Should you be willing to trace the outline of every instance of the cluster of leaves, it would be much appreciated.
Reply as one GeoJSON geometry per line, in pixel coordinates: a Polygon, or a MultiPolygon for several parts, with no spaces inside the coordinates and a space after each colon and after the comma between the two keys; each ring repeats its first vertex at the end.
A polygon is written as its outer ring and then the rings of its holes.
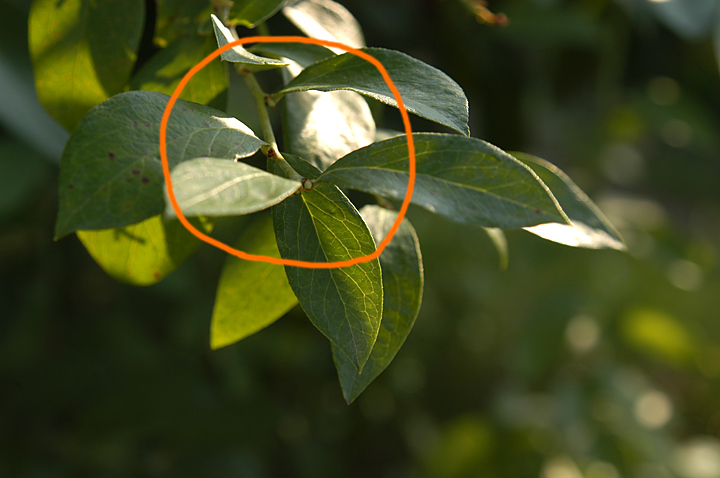
{"type": "MultiPolygon", "coordinates": [[[[381,61],[398,88],[409,112],[448,128],[454,133],[414,133],[418,171],[412,203],[451,220],[486,229],[501,245],[503,228],[523,228],[544,238],[572,246],[623,249],[622,239],[593,203],[563,172],[544,160],[522,153],[510,154],[469,135],[467,99],[461,87],[446,74],[399,51],[365,47],[361,29],[347,10],[332,0],[158,1],[154,40],[160,51],[134,71],[145,11],[144,1],[63,2],[35,0],[30,16],[30,47],[39,99],[50,114],[71,133],[61,160],[59,211],[55,230],[57,239],[74,232],[100,266],[119,280],[145,286],[163,279],[196,249],[200,242],[179,224],[167,200],[158,148],[160,120],[169,96],[187,71],[215,49],[237,38],[232,26],[258,27],[279,11],[306,35],[337,41],[362,50],[381,61]]],[[[234,246],[251,254],[317,262],[346,260],[372,253],[398,217],[392,206],[404,197],[409,180],[407,139],[401,134],[377,128],[367,100],[397,106],[376,67],[355,56],[312,45],[263,43],[250,49],[234,48],[202,70],[184,90],[167,125],[167,148],[175,194],[184,214],[205,231],[211,231],[214,217],[253,214],[252,222],[234,246]],[[240,120],[222,111],[228,80],[228,62],[236,68],[254,94],[264,134],[262,139],[240,120]],[[255,72],[274,69],[281,74],[282,85],[269,96],[260,89],[255,72]],[[265,104],[281,105],[284,142],[279,152],[265,104]],[[357,209],[342,189],[363,191],[378,201],[357,209]],[[268,157],[267,171],[243,162],[260,151],[268,157]]],[[[423,287],[423,269],[418,238],[407,218],[379,259],[348,267],[322,270],[278,266],[228,257],[219,282],[212,322],[211,347],[227,346],[271,324],[299,302],[312,323],[330,340],[345,399],[352,402],[389,364],[410,332],[420,307],[423,287]]]]}

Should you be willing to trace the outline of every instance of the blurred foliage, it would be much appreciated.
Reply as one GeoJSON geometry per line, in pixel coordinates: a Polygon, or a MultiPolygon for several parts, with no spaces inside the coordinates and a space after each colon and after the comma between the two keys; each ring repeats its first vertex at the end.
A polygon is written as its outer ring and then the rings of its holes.
{"type": "MultiPolygon", "coordinates": [[[[509,25],[502,29],[480,24],[464,0],[344,0],[363,26],[368,44],[403,50],[443,70],[466,89],[471,105],[473,134],[509,150],[524,150],[554,161],[594,198],[627,240],[630,254],[559,247],[520,231],[509,233],[509,269],[499,272],[492,242],[482,231],[448,223],[415,209],[410,215],[422,243],[426,271],[425,302],[414,330],[392,365],[350,408],[344,405],[325,339],[295,310],[262,333],[219,351],[209,351],[209,318],[223,255],[206,247],[157,286],[137,289],[112,280],[95,264],[75,238],[53,243],[52,227],[57,207],[57,132],[27,134],[18,125],[47,124],[32,98],[11,87],[13,78],[28,78],[26,1],[3,0],[0,103],[24,100],[23,107],[1,115],[0,171],[0,476],[17,477],[366,477],[712,478],[720,476],[720,245],[720,76],[710,31],[720,23],[713,0],[669,0],[707,10],[696,27],[644,0],[510,0],[490,2],[489,9],[507,14],[509,25]]],[[[289,23],[278,17],[268,23],[273,33],[292,33],[289,23]]],[[[388,112],[383,126],[398,128],[399,118],[388,112]]],[[[232,227],[219,222],[218,235],[232,227]]]]}

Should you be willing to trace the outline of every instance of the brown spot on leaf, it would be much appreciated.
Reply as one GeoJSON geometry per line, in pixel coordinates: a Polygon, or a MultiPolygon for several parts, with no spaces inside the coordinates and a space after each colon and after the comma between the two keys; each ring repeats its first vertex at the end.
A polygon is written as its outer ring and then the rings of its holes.
{"type": "Polygon", "coordinates": [[[144,176],[141,180],[142,183],[147,183],[151,180],[149,178],[145,177],[144,176]]]}
{"type": "Polygon", "coordinates": [[[74,189],[74,185],[71,184],[69,185],[68,186],[69,189],[74,189]]]}
{"type": "Polygon", "coordinates": [[[115,154],[111,152],[108,153],[108,157],[110,160],[114,160],[115,158],[115,154]]]}
{"type": "Polygon", "coordinates": [[[136,175],[140,174],[140,171],[138,170],[132,170],[132,174],[136,175]]]}

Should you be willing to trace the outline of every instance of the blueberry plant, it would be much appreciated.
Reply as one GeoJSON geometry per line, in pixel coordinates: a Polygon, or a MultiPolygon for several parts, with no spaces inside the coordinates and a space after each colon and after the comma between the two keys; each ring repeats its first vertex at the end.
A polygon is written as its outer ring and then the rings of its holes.
{"type": "MultiPolygon", "coordinates": [[[[143,0],[35,0],[31,9],[29,41],[38,98],[49,113],[71,133],[61,158],[56,240],[74,232],[96,262],[113,277],[132,284],[149,285],[164,279],[201,244],[179,223],[168,201],[159,153],[159,125],[170,95],[186,72],[213,51],[237,38],[236,26],[264,35],[270,34],[267,20],[280,12],[304,34],[356,47],[382,62],[399,91],[409,112],[437,124],[444,133],[414,132],[417,174],[412,203],[451,220],[485,229],[499,245],[503,242],[502,228],[519,228],[569,246],[623,249],[622,239],[590,200],[558,167],[528,154],[509,153],[469,135],[467,98],[459,85],[442,71],[396,50],[366,47],[359,24],[345,8],[332,0],[157,0],[154,26],[144,29],[146,6],[143,0]],[[153,31],[154,54],[138,65],[136,60],[144,30],[153,31]]],[[[410,177],[406,135],[377,127],[373,109],[397,104],[376,67],[355,55],[319,46],[295,43],[268,43],[230,49],[194,76],[175,105],[167,125],[167,149],[174,193],[185,216],[208,234],[219,216],[249,216],[234,247],[252,254],[315,262],[343,261],[372,253],[396,220],[398,202],[404,198],[410,177]],[[245,94],[239,113],[228,114],[228,97],[241,86],[245,94]],[[365,204],[358,208],[346,196],[348,190],[364,191],[365,204]],[[241,80],[233,87],[230,76],[241,80]]],[[[409,333],[420,308],[423,289],[423,267],[418,239],[410,222],[405,218],[391,242],[378,259],[335,269],[311,269],[242,260],[229,255],[219,280],[211,324],[211,348],[225,347],[270,325],[299,303],[313,325],[329,339],[343,394],[350,403],[390,364],[409,333]]]]}

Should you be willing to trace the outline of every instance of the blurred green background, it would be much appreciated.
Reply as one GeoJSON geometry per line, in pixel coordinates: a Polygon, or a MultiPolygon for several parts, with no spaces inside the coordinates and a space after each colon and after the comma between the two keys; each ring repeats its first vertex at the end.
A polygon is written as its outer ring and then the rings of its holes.
{"type": "MultiPolygon", "coordinates": [[[[715,0],[497,0],[490,7],[509,16],[508,28],[480,25],[465,0],[344,0],[364,28],[368,45],[402,50],[447,72],[468,92],[472,134],[506,149],[531,152],[561,166],[599,205],[625,236],[630,253],[578,250],[550,243],[521,231],[509,231],[510,266],[499,271],[497,253],[481,230],[455,225],[414,209],[410,215],[421,240],[426,274],[425,300],[414,330],[391,366],[352,406],[345,406],[333,367],[329,345],[298,309],[254,337],[215,352],[208,349],[210,317],[223,254],[206,246],[162,283],[144,289],[117,283],[97,267],[74,236],[53,243],[58,163],[66,135],[35,103],[27,46],[27,0],[2,0],[0,36],[0,477],[363,477],[720,478],[720,108],[720,3],[715,0]]],[[[273,34],[293,31],[280,16],[269,23],[273,34]]],[[[386,126],[395,127],[399,119],[388,113],[386,126]]]]}

